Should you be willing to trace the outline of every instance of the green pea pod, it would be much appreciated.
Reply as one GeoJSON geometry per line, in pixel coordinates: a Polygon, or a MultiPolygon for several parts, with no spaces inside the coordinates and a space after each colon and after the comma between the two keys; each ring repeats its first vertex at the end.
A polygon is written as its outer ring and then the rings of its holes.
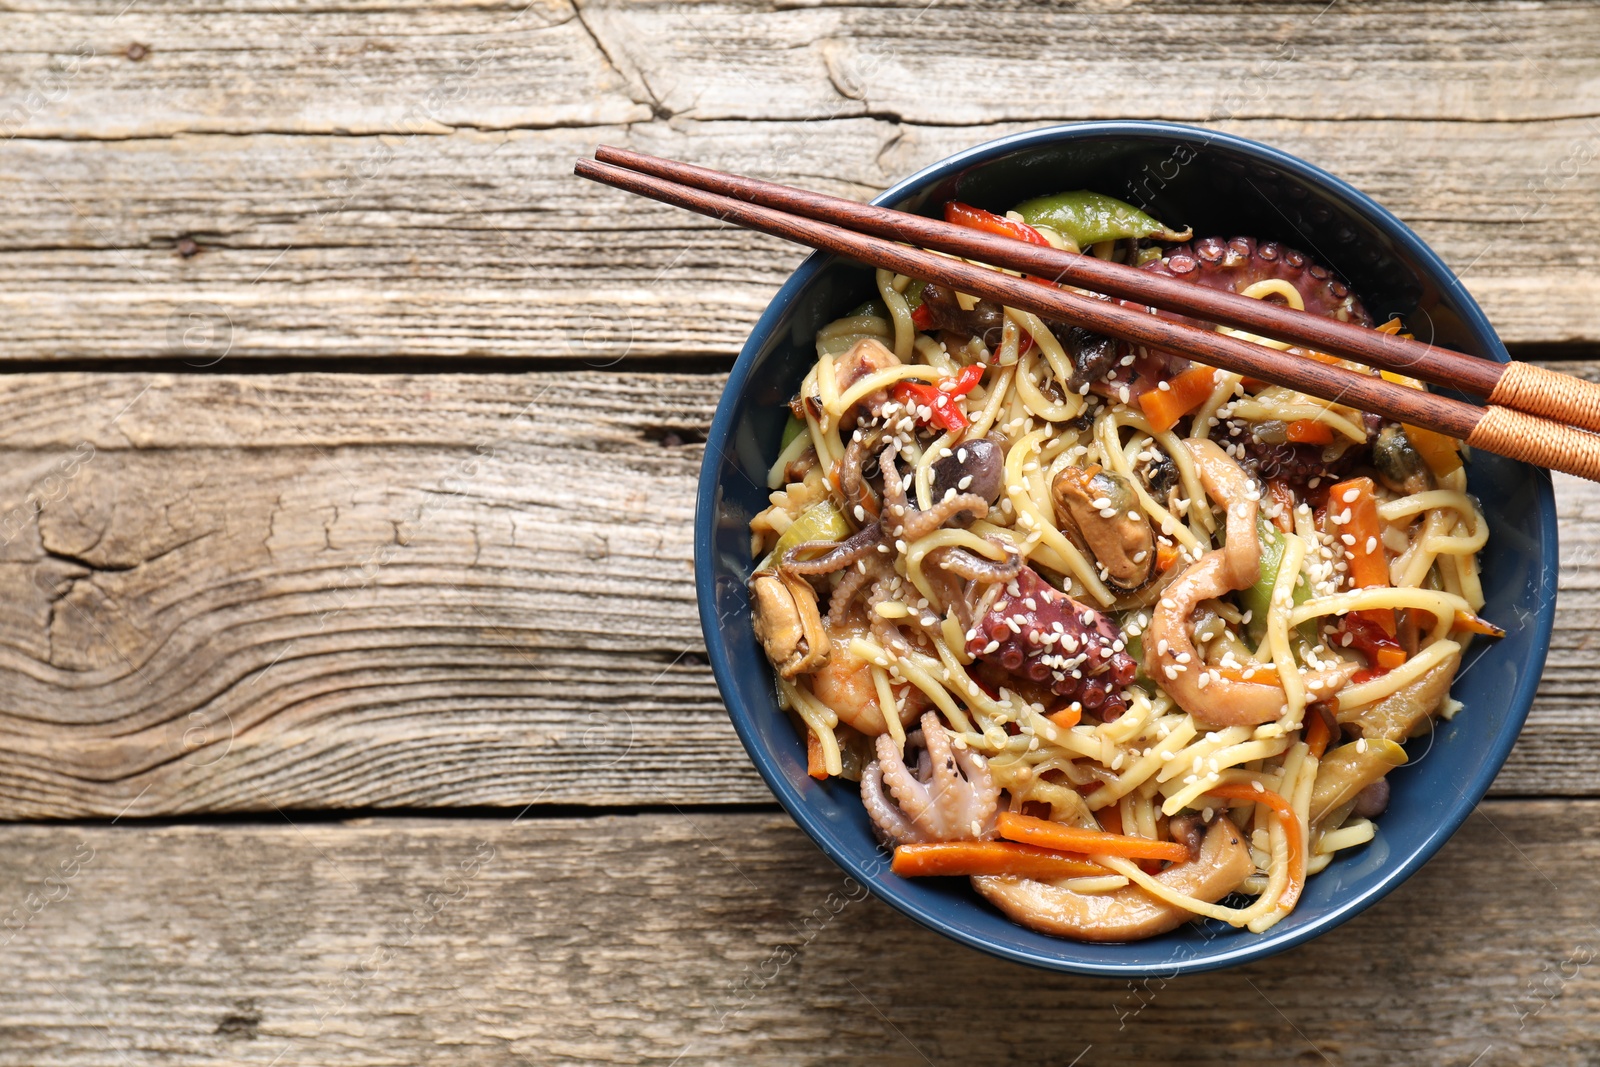
{"type": "Polygon", "coordinates": [[[1174,232],[1148,214],[1121,200],[1084,189],[1034,198],[1014,207],[1029,225],[1046,226],[1071,239],[1082,249],[1103,241],[1125,238],[1154,237],[1163,241],[1184,241],[1192,237],[1192,231],[1174,232]]]}
{"type": "MultiPolygon", "coordinates": [[[[1259,646],[1265,633],[1272,592],[1278,578],[1286,543],[1279,531],[1263,519],[1258,519],[1258,534],[1262,545],[1260,575],[1255,584],[1237,594],[1242,608],[1251,613],[1248,631],[1252,644],[1259,646]]],[[[1309,584],[1304,583],[1293,586],[1292,599],[1295,605],[1303,604],[1312,597],[1309,584]]],[[[1307,622],[1300,627],[1300,632],[1307,641],[1315,642],[1315,622],[1307,622]]]]}
{"type": "Polygon", "coordinates": [[[790,549],[810,541],[825,541],[834,542],[842,540],[850,534],[851,530],[844,516],[830,499],[824,499],[812,505],[802,512],[779,538],[772,551],[757,567],[756,571],[767,570],[776,565],[790,549]]]}

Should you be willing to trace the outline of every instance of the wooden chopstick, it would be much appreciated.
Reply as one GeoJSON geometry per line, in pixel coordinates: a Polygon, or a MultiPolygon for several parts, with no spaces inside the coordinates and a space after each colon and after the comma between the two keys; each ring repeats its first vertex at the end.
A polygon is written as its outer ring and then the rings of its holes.
{"type": "Polygon", "coordinates": [[[582,158],[573,168],[579,176],[719,219],[914,277],[933,281],[1025,311],[1147,346],[1181,353],[1206,364],[1267,381],[1461,439],[1478,448],[1600,481],[1600,437],[1559,423],[1496,405],[1481,407],[1209,331],[1201,330],[1125,307],[1116,301],[1091,297],[855,231],[822,220],[805,218],[660,177],[582,158]]]}
{"type": "Polygon", "coordinates": [[[1170,278],[1084,254],[1043,247],[917,215],[603,145],[595,151],[600,161],[789,213],[1019,271],[1286,341],[1486,398],[1488,402],[1600,432],[1600,385],[1517,361],[1502,364],[1292,308],[1170,278]]]}

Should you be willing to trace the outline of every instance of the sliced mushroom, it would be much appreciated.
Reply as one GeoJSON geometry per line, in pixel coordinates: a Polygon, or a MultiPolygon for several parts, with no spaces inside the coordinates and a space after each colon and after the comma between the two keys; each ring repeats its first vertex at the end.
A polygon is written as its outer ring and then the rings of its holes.
{"type": "Polygon", "coordinates": [[[1105,571],[1107,584],[1120,591],[1131,591],[1145,584],[1155,572],[1156,558],[1154,534],[1130,482],[1119,474],[1095,467],[1085,468],[1067,467],[1056,476],[1051,487],[1057,519],[1064,533],[1081,549],[1091,553],[1105,571]]]}
{"type": "Polygon", "coordinates": [[[1383,699],[1340,713],[1337,720],[1343,725],[1355,724],[1367,740],[1381,739],[1394,742],[1403,741],[1421,731],[1436,712],[1448,693],[1460,661],[1460,655],[1458,651],[1442,660],[1415,680],[1383,699]]]}
{"type": "Polygon", "coordinates": [[[832,647],[818,611],[815,591],[803,577],[770,572],[758,572],[749,582],[754,618],[754,630],[769,659],[786,680],[817,669],[826,662],[832,647]]]}
{"type": "MultiPolygon", "coordinates": [[[[1109,942],[1134,941],[1171,931],[1194,917],[1191,912],[1160,900],[1134,884],[1106,893],[1079,893],[1044,882],[1012,876],[979,876],[971,879],[977,891],[1015,922],[1041,932],[1086,941],[1109,942]]],[[[1154,875],[1155,880],[1180,893],[1213,903],[1239,887],[1256,868],[1238,830],[1227,817],[1218,817],[1207,830],[1197,857],[1154,875]]]]}
{"type": "Polygon", "coordinates": [[[1062,343],[1071,358],[1074,369],[1067,385],[1072,392],[1080,392],[1083,386],[1102,379],[1118,360],[1118,342],[1112,338],[1080,327],[1073,327],[1065,332],[1062,343]]]}
{"type": "Polygon", "coordinates": [[[1345,744],[1329,751],[1318,766],[1309,806],[1308,818],[1311,824],[1320,823],[1336,810],[1354,803],[1364,789],[1383,778],[1389,771],[1404,764],[1407,759],[1405,752],[1397,742],[1381,739],[1363,740],[1345,744]]]}
{"type": "Polygon", "coordinates": [[[1415,448],[1403,428],[1395,423],[1384,426],[1372,446],[1373,464],[1385,485],[1395,492],[1409,495],[1433,489],[1437,486],[1432,472],[1415,448]]]}
{"type": "MultiPolygon", "coordinates": [[[[951,454],[935,461],[930,469],[933,500],[941,500],[950,492],[961,494],[968,493],[981,497],[991,505],[999,498],[1003,485],[1004,458],[1000,445],[988,438],[981,438],[958,445],[951,454]]],[[[952,519],[957,525],[969,526],[975,517],[971,511],[960,511],[952,519]]]]}
{"type": "Polygon", "coordinates": [[[921,291],[921,300],[935,328],[982,339],[985,345],[992,350],[999,348],[1005,319],[1003,307],[990,301],[978,301],[971,310],[963,309],[954,291],[940,283],[928,282],[921,291]]]}

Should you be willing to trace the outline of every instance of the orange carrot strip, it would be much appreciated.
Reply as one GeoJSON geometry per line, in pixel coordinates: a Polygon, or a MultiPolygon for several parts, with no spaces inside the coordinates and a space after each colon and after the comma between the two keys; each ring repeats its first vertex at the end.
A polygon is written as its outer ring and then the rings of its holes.
{"type": "Polygon", "coordinates": [[[1061,729],[1070,729],[1075,726],[1081,721],[1082,715],[1081,707],[1077,705],[1072,705],[1053,712],[1046,716],[1048,720],[1061,729]]]}
{"type": "Polygon", "coordinates": [[[1166,389],[1156,388],[1141,394],[1137,400],[1156,433],[1170,430],[1180,419],[1202,403],[1211,393],[1215,384],[1215,372],[1213,368],[1201,365],[1185,371],[1169,381],[1166,389]]]}
{"type": "Polygon", "coordinates": [[[1331,738],[1327,723],[1323,716],[1312,710],[1308,709],[1307,713],[1309,720],[1306,724],[1304,738],[1313,757],[1320,760],[1331,738]]]}
{"type": "Polygon", "coordinates": [[[1280,899],[1281,908],[1292,909],[1299,897],[1305,882],[1306,858],[1300,823],[1289,802],[1278,793],[1268,790],[1258,790],[1249,783],[1230,783],[1217,786],[1207,791],[1209,796],[1267,804],[1272,808],[1284,831],[1288,846],[1289,880],[1280,899]]]}
{"type": "Polygon", "coordinates": [[[1285,428],[1286,440],[1293,443],[1301,443],[1321,445],[1331,444],[1333,440],[1332,430],[1326,423],[1313,419],[1301,419],[1288,422],[1285,428]]]}
{"type": "Polygon", "coordinates": [[[1271,667],[1250,668],[1248,676],[1245,668],[1214,666],[1208,668],[1222,678],[1233,682],[1263,684],[1281,688],[1282,684],[1281,676],[1271,667]]]}
{"type": "Polygon", "coordinates": [[[1112,855],[1136,859],[1159,859],[1181,862],[1189,860],[1188,848],[1180,842],[1164,842],[1087,829],[1003,811],[999,816],[998,829],[1001,836],[1010,840],[1085,855],[1112,855]]]}
{"type": "Polygon", "coordinates": [[[807,774],[816,779],[825,779],[829,776],[827,771],[823,748],[818,738],[808,730],[807,735],[807,774]]]}
{"type": "Polygon", "coordinates": [[[1404,427],[1407,437],[1437,478],[1442,477],[1464,466],[1456,439],[1434,431],[1405,423],[1404,427]]]}
{"type": "Polygon", "coordinates": [[[1175,545],[1157,544],[1157,567],[1159,572],[1164,573],[1169,570],[1177,561],[1179,557],[1179,548],[1175,545]]]}
{"type": "MultiPolygon", "coordinates": [[[[1329,524],[1344,547],[1352,588],[1387,587],[1390,583],[1386,550],[1382,542],[1374,485],[1370,477],[1358,477],[1339,482],[1330,491],[1328,499],[1329,524]],[[1332,517],[1348,515],[1346,521],[1334,524],[1332,517]],[[1347,536],[1353,540],[1353,544],[1343,539],[1347,536]]],[[[1360,613],[1392,637],[1397,632],[1393,609],[1372,609],[1360,613]]]]}
{"type": "Polygon", "coordinates": [[[1349,512],[1348,520],[1334,525],[1339,533],[1351,535],[1355,541],[1353,545],[1343,542],[1353,588],[1384,587],[1389,585],[1388,569],[1382,541],[1375,495],[1375,485],[1369,477],[1357,477],[1337,483],[1329,493],[1328,508],[1330,516],[1349,512]]]}
{"type": "Polygon", "coordinates": [[[1454,615],[1452,628],[1498,638],[1505,636],[1506,631],[1501,627],[1488,621],[1473,613],[1457,609],[1454,615]]]}
{"type": "Polygon", "coordinates": [[[1404,664],[1407,659],[1407,655],[1403,648],[1379,647],[1376,652],[1376,666],[1384,671],[1392,670],[1404,664]]]}
{"type": "Polygon", "coordinates": [[[1004,875],[1043,879],[1101,876],[1110,873],[1107,869],[1082,858],[1042,848],[1005,841],[958,841],[901,845],[896,848],[891,866],[893,873],[905,877],[1004,875]]]}

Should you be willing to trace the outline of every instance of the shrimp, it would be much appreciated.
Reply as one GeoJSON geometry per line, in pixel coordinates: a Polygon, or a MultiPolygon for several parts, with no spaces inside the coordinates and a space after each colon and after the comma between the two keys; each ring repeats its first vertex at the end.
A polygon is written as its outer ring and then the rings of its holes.
{"type": "MultiPolygon", "coordinates": [[[[825,664],[811,676],[812,695],[836,713],[841,721],[868,736],[885,735],[888,726],[879,702],[870,664],[854,655],[848,647],[852,638],[868,636],[864,628],[829,624],[828,631],[832,650],[825,664]]],[[[918,690],[904,682],[892,684],[891,690],[899,707],[898,715],[902,724],[911,724],[927,706],[926,697],[918,690]]]]}
{"type": "MultiPolygon", "coordinates": [[[[1190,618],[1200,602],[1251,586],[1260,576],[1261,547],[1257,531],[1258,493],[1252,493],[1247,476],[1235,461],[1210,439],[1187,439],[1183,442],[1193,458],[1206,494],[1226,509],[1226,548],[1205,553],[1167,586],[1153,613],[1143,639],[1147,671],[1183,709],[1204,722],[1221,726],[1254,725],[1277,720],[1288,707],[1282,686],[1227,678],[1213,672],[1208,674],[1191,637],[1190,618]]],[[[1309,673],[1307,688],[1330,694],[1349,679],[1350,667],[1337,667],[1309,673]]]]}

